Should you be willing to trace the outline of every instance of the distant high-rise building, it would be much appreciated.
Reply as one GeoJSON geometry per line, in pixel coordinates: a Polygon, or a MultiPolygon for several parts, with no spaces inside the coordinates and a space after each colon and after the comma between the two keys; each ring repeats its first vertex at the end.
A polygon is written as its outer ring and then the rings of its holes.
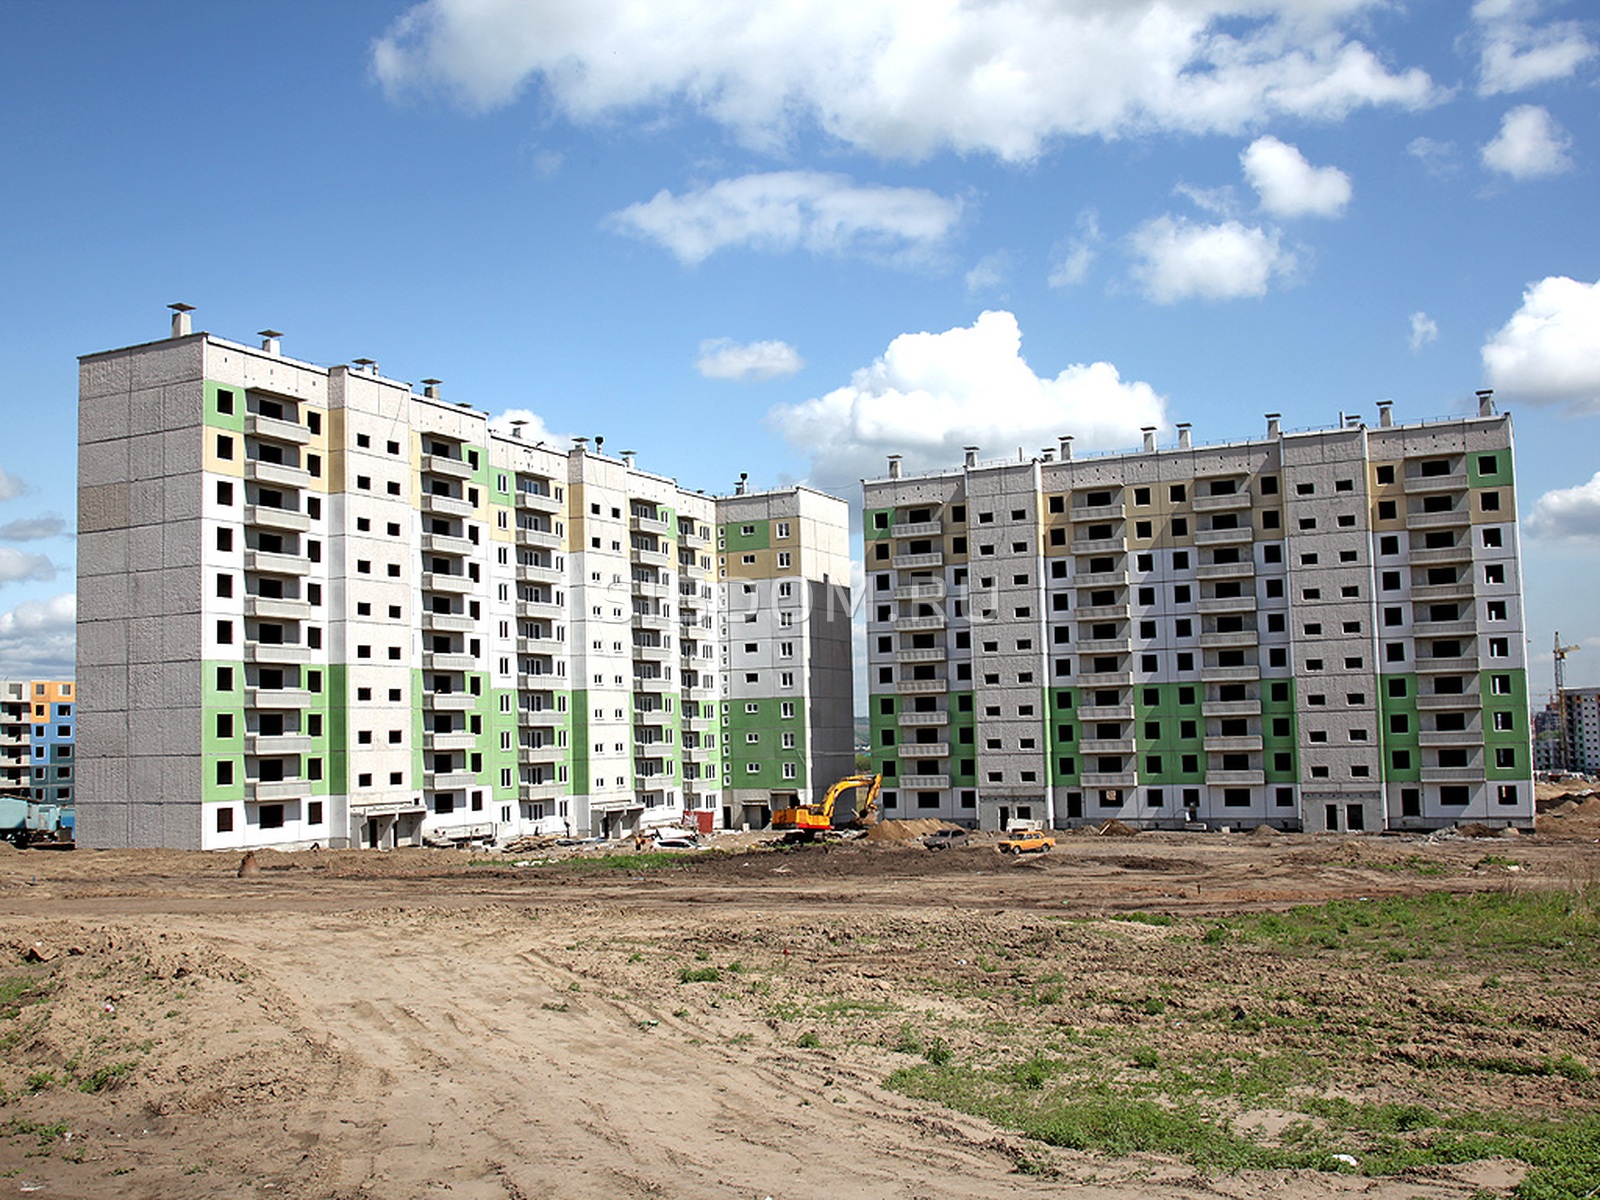
{"type": "Polygon", "coordinates": [[[1483,397],[1473,418],[1393,425],[1386,405],[1376,428],[1348,421],[1331,430],[1285,434],[1271,417],[1265,439],[1197,447],[1181,425],[1177,447],[1158,448],[1151,430],[1143,452],[1072,459],[1070,439],[1030,460],[980,463],[972,450],[963,468],[907,477],[892,458],[889,476],[864,483],[864,539],[872,753],[888,815],[944,817],[993,828],[1024,818],[1068,825],[1114,818],[1139,826],[1266,824],[1316,831],[1435,827],[1470,820],[1529,826],[1533,818],[1532,771],[1510,422],[1483,397]]]}
{"type": "Polygon", "coordinates": [[[68,803],[74,800],[76,704],[74,682],[55,680],[30,680],[26,681],[0,681],[0,794],[43,803],[68,803]]]}
{"type": "Polygon", "coordinates": [[[1600,774],[1600,688],[1570,688],[1566,689],[1568,736],[1571,758],[1568,769],[1576,773],[1587,775],[1600,774]]]}
{"type": "Polygon", "coordinates": [[[762,821],[774,797],[818,796],[851,763],[847,520],[845,502],[804,488],[708,497],[580,440],[569,452],[491,432],[486,413],[381,376],[369,360],[329,369],[284,358],[273,330],[257,348],[192,331],[181,307],[169,339],[83,357],[80,372],[78,675],[84,695],[78,841],[93,846],[393,845],[538,833],[620,836],[660,824],[762,821]]]}

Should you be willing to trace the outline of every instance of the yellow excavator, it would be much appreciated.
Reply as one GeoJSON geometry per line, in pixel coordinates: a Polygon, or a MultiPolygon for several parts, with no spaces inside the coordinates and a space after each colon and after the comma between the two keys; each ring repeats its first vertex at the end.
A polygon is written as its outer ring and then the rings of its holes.
{"type": "Polygon", "coordinates": [[[857,774],[842,779],[829,787],[821,803],[776,809],[771,824],[772,829],[791,831],[808,840],[833,830],[836,805],[844,793],[866,788],[865,798],[856,798],[853,814],[845,827],[864,828],[876,819],[877,803],[883,776],[874,774],[857,774]]]}

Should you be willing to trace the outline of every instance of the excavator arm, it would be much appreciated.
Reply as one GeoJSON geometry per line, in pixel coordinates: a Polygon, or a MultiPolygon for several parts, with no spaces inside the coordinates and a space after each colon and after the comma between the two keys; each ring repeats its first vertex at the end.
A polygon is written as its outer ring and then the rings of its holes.
{"type": "Polygon", "coordinates": [[[856,802],[852,825],[861,826],[870,823],[875,813],[882,780],[881,775],[858,774],[846,777],[830,786],[820,803],[779,809],[774,812],[772,822],[773,829],[798,831],[812,834],[829,831],[833,828],[835,811],[840,799],[846,792],[867,788],[866,797],[856,802]]]}

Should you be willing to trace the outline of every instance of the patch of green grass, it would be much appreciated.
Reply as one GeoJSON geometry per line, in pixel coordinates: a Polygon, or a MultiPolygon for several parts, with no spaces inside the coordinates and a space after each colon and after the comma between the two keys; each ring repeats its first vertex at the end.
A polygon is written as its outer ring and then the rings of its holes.
{"type": "Polygon", "coordinates": [[[89,1094],[99,1092],[125,1076],[132,1070],[135,1064],[131,1062],[118,1062],[104,1065],[78,1080],[78,1089],[89,1094]]]}
{"type": "Polygon", "coordinates": [[[45,1071],[31,1073],[27,1078],[24,1085],[27,1092],[33,1095],[53,1087],[58,1086],[60,1082],[52,1072],[45,1071]]]}
{"type": "Polygon", "coordinates": [[[901,1011],[901,1006],[894,1002],[850,999],[839,999],[824,1002],[818,1005],[816,1011],[821,1014],[832,1016],[879,1016],[901,1011]]]}
{"type": "Polygon", "coordinates": [[[941,1039],[937,1038],[925,1043],[921,1051],[923,1057],[931,1064],[936,1067],[943,1067],[950,1063],[953,1057],[953,1053],[949,1046],[941,1039]]]}
{"type": "Polygon", "coordinates": [[[1205,1118],[1193,1106],[1170,1107],[1152,1102],[1105,1095],[1078,1098],[1018,1085],[1013,1072],[975,1070],[942,1065],[903,1067],[885,1081],[891,1089],[988,1119],[1050,1145],[1120,1156],[1136,1153],[1173,1155],[1209,1170],[1232,1171],[1247,1168],[1319,1167],[1325,1163],[1326,1154],[1263,1147],[1205,1118]]]}
{"type": "Polygon", "coordinates": [[[1382,954],[1395,947],[1430,947],[1434,956],[1457,954],[1496,962],[1531,954],[1590,965],[1594,941],[1600,937],[1600,889],[1586,888],[1573,891],[1491,891],[1458,895],[1438,893],[1371,900],[1347,900],[1296,908],[1280,913],[1255,914],[1229,918],[1224,928],[1244,941],[1295,950],[1339,949],[1382,954]]]}
{"type": "Polygon", "coordinates": [[[807,1030],[801,1034],[795,1043],[798,1048],[810,1049],[819,1048],[822,1043],[816,1032],[807,1030]]]}
{"type": "Polygon", "coordinates": [[[14,1136],[32,1136],[37,1138],[38,1145],[42,1148],[65,1136],[69,1128],[66,1122],[47,1124],[38,1123],[21,1117],[12,1117],[6,1127],[7,1134],[14,1136]]]}
{"type": "Polygon", "coordinates": [[[40,1002],[49,995],[50,987],[48,983],[37,978],[25,975],[0,977],[0,1019],[10,1019],[16,1017],[24,1006],[40,1002]]]}
{"type": "Polygon", "coordinates": [[[718,982],[721,978],[721,971],[714,967],[691,968],[686,967],[679,970],[679,984],[687,984],[709,982],[718,982]]]}
{"type": "Polygon", "coordinates": [[[647,852],[613,854],[590,857],[576,857],[546,864],[536,864],[535,869],[547,870],[556,869],[581,872],[588,871],[635,871],[644,872],[683,867],[693,859],[668,851],[645,851],[647,852]]]}
{"type": "Polygon", "coordinates": [[[1170,1154],[1211,1173],[1248,1169],[1342,1169],[1333,1154],[1351,1153],[1368,1175],[1389,1175],[1420,1168],[1504,1157],[1527,1163],[1530,1172],[1512,1193],[1519,1200],[1591,1200],[1600,1177],[1600,1113],[1565,1121],[1525,1119],[1503,1114],[1464,1113],[1446,1118],[1423,1106],[1411,1104],[1359,1104],[1336,1098],[1306,1100],[1300,1108],[1323,1121],[1323,1129],[1305,1121],[1286,1130],[1274,1146],[1238,1133],[1192,1104],[1155,1102],[1116,1094],[1104,1083],[1078,1093],[1048,1086],[1063,1064],[1037,1059],[1013,1067],[983,1070],[937,1063],[897,1069],[885,1083],[891,1089],[982,1117],[1050,1145],[1120,1156],[1135,1153],[1170,1154]]]}
{"type": "Polygon", "coordinates": [[[1149,926],[1164,927],[1172,926],[1176,921],[1171,915],[1158,913],[1137,912],[1113,914],[1109,919],[1116,921],[1141,924],[1149,926]]]}
{"type": "Polygon", "coordinates": [[[1131,1061],[1133,1066],[1144,1069],[1155,1069],[1159,1063],[1159,1053],[1152,1047],[1139,1047],[1134,1051],[1131,1061]]]}

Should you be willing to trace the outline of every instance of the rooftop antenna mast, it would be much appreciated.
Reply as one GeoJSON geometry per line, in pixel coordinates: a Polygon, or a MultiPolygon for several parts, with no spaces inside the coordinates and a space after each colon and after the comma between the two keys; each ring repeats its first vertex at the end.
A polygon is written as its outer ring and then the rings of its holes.
{"type": "Polygon", "coordinates": [[[1572,735],[1569,721],[1565,679],[1565,661],[1568,654],[1582,649],[1579,645],[1563,645],[1558,630],[1554,636],[1553,656],[1554,660],[1554,679],[1559,728],[1559,769],[1567,771],[1572,769],[1573,757],[1572,735]]]}

